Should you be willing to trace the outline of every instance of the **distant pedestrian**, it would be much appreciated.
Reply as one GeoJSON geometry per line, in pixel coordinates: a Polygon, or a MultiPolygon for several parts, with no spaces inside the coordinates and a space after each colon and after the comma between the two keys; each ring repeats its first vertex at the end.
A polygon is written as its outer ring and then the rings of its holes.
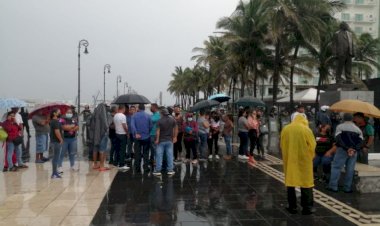
{"type": "Polygon", "coordinates": [[[207,145],[207,141],[209,134],[210,130],[209,117],[209,113],[201,110],[199,114],[199,117],[197,121],[198,127],[198,134],[200,143],[199,144],[199,160],[202,161],[206,160],[205,156],[206,156],[207,145]]]}
{"type": "Polygon", "coordinates": [[[362,145],[361,150],[358,154],[358,162],[369,165],[368,164],[368,155],[369,151],[373,145],[374,141],[375,133],[374,127],[369,123],[368,122],[368,118],[365,117],[363,113],[358,112],[354,114],[353,122],[360,128],[363,134],[364,141],[362,145]]]}
{"type": "Polygon", "coordinates": [[[116,106],[112,106],[111,109],[111,114],[112,120],[110,126],[109,125],[108,135],[111,142],[111,146],[109,160],[109,164],[114,164],[115,154],[116,142],[117,137],[116,136],[115,125],[113,121],[113,119],[118,110],[118,107],[116,106]]]}
{"type": "Polygon", "coordinates": [[[136,108],[134,105],[130,105],[128,110],[127,117],[127,123],[128,127],[129,135],[127,143],[127,152],[126,159],[127,161],[131,161],[134,156],[135,152],[134,148],[135,142],[135,138],[134,138],[131,125],[133,115],[136,113],[136,108]]]}
{"type": "Polygon", "coordinates": [[[155,145],[157,127],[157,123],[161,117],[160,114],[158,107],[159,106],[155,103],[153,103],[152,105],[151,103],[151,108],[150,110],[152,113],[151,119],[153,127],[152,128],[150,134],[151,138],[150,155],[150,162],[152,166],[154,164],[154,160],[156,153],[156,143],[155,145]]]}
{"type": "Polygon", "coordinates": [[[81,114],[83,118],[82,125],[82,136],[85,137],[85,134],[87,122],[91,116],[92,113],[91,112],[89,105],[86,105],[84,110],[79,114],[81,114]]]}
{"type": "Polygon", "coordinates": [[[63,142],[62,131],[63,133],[62,127],[59,121],[59,119],[61,115],[61,113],[59,109],[53,109],[50,114],[51,121],[50,122],[50,137],[51,145],[53,149],[52,170],[52,174],[51,178],[61,178],[58,171],[58,164],[63,142]]]}
{"type": "Polygon", "coordinates": [[[139,104],[138,110],[140,110],[132,116],[131,123],[132,135],[136,142],[135,165],[136,172],[141,172],[141,160],[143,157],[143,168],[145,173],[148,173],[150,171],[149,164],[149,160],[150,138],[150,132],[153,126],[150,115],[145,112],[145,108],[144,104],[139,104]]]}
{"type": "Polygon", "coordinates": [[[226,154],[224,157],[225,160],[229,160],[232,159],[232,146],[231,142],[232,142],[233,129],[234,127],[233,122],[233,118],[232,114],[226,114],[228,115],[223,115],[224,126],[223,129],[223,135],[226,147],[226,154]]]}
{"type": "Polygon", "coordinates": [[[297,201],[295,187],[301,187],[301,198],[302,214],[307,215],[314,213],[313,202],[313,189],[314,185],[313,174],[313,160],[315,153],[316,141],[313,133],[309,127],[306,115],[298,113],[294,115],[293,120],[291,123],[284,127],[281,133],[280,143],[283,159],[283,164],[285,176],[285,184],[287,188],[288,206],[287,211],[294,215],[297,211],[297,201]]]}
{"type": "Polygon", "coordinates": [[[186,152],[186,162],[190,162],[191,156],[191,152],[192,154],[192,161],[191,159],[192,164],[197,164],[198,162],[197,157],[198,159],[197,150],[197,145],[196,145],[198,137],[198,126],[197,122],[194,121],[192,113],[187,113],[186,116],[186,120],[181,127],[184,128],[184,134],[183,138],[185,146],[186,152]]]}
{"type": "Polygon", "coordinates": [[[60,173],[63,172],[62,165],[65,154],[67,153],[69,158],[70,164],[70,169],[73,171],[78,171],[79,169],[75,164],[75,159],[77,152],[77,133],[79,129],[78,121],[76,121],[73,117],[73,113],[71,109],[68,109],[65,114],[63,118],[62,116],[59,121],[62,126],[63,132],[63,143],[62,148],[59,159],[58,164],[59,169],[58,170],[60,173]]]}
{"type": "Polygon", "coordinates": [[[208,159],[211,160],[213,159],[213,155],[215,155],[215,159],[218,160],[219,160],[219,147],[218,143],[220,130],[220,117],[215,111],[211,113],[211,116],[209,120],[210,128],[208,138],[208,148],[209,154],[208,159]],[[213,151],[213,149],[214,150],[214,154],[213,151]],[[213,148],[214,145],[214,149],[213,148]]]}
{"type": "Polygon", "coordinates": [[[179,105],[174,105],[174,117],[176,121],[178,128],[178,132],[177,141],[174,145],[174,151],[173,149],[174,155],[174,161],[175,163],[179,163],[183,160],[181,159],[182,147],[182,143],[183,139],[184,131],[183,125],[184,121],[183,115],[181,114],[181,110],[179,105]]]}
{"type": "Polygon", "coordinates": [[[113,120],[115,125],[116,135],[116,145],[115,150],[116,158],[114,161],[121,171],[122,170],[127,170],[130,168],[129,167],[125,165],[125,158],[127,141],[128,129],[127,122],[125,114],[126,109],[124,105],[120,105],[118,109],[118,113],[114,116],[113,120]]]}
{"type": "Polygon", "coordinates": [[[160,111],[161,115],[161,119],[157,122],[157,127],[156,140],[155,142],[157,146],[156,153],[156,162],[155,169],[153,175],[157,176],[161,176],[162,164],[164,155],[166,156],[167,164],[167,175],[175,175],[173,164],[173,144],[177,142],[177,136],[178,128],[175,119],[169,115],[168,109],[164,108],[160,111]]]}
{"type": "Polygon", "coordinates": [[[28,137],[29,138],[31,137],[30,132],[28,120],[29,120],[29,115],[28,110],[23,107],[22,106],[20,113],[20,114],[22,118],[23,124],[23,129],[24,127],[27,133],[28,137]]]}
{"type": "Polygon", "coordinates": [[[253,152],[254,150],[257,146],[259,134],[259,128],[260,124],[258,119],[257,118],[257,112],[254,110],[250,110],[247,118],[249,130],[248,131],[248,135],[250,143],[250,156],[253,156],[253,152]]]}
{"type": "Polygon", "coordinates": [[[247,118],[247,111],[243,109],[241,109],[238,114],[238,135],[240,139],[239,150],[239,154],[238,159],[241,160],[247,160],[250,158],[246,155],[248,155],[248,141],[249,137],[248,136],[249,126],[247,118]]]}
{"type": "Polygon", "coordinates": [[[337,150],[334,157],[331,168],[331,175],[328,187],[328,190],[335,192],[338,192],[338,183],[342,169],[345,165],[344,193],[345,192],[349,193],[352,192],[352,185],[354,174],[355,166],[358,154],[360,152],[363,141],[363,136],[362,132],[353,122],[353,116],[349,113],[345,113],[343,117],[344,122],[337,126],[335,136],[337,150]]]}
{"type": "Polygon", "coordinates": [[[50,128],[49,124],[48,117],[43,115],[42,112],[37,112],[32,118],[32,122],[35,130],[36,148],[36,158],[35,163],[43,163],[49,160],[49,159],[50,158],[42,156],[48,151],[49,137],[50,128]]]}

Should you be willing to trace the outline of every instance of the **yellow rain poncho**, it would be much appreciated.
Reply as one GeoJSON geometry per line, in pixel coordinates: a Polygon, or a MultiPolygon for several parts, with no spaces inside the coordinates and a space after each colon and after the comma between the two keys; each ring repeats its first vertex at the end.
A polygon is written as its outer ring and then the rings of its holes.
{"type": "Polygon", "coordinates": [[[293,121],[282,130],[280,143],[282,152],[283,161],[285,177],[285,185],[288,187],[295,187],[310,188],[314,186],[313,173],[313,160],[315,152],[316,143],[315,138],[311,130],[308,126],[308,121],[301,115],[296,115],[293,121]]]}

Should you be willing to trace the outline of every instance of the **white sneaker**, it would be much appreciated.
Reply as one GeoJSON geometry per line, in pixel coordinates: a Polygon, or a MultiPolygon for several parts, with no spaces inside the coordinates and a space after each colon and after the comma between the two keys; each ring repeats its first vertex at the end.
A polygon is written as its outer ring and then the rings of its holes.
{"type": "Polygon", "coordinates": [[[167,175],[174,175],[176,173],[173,171],[169,171],[168,170],[167,175]]]}
{"type": "Polygon", "coordinates": [[[218,160],[220,159],[219,155],[215,155],[215,159],[218,160]]]}
{"type": "Polygon", "coordinates": [[[240,160],[248,160],[249,158],[245,155],[239,155],[238,158],[240,160]]]}
{"type": "Polygon", "coordinates": [[[208,158],[210,160],[212,160],[213,156],[211,155],[209,155],[208,158]]]}
{"type": "Polygon", "coordinates": [[[192,159],[192,164],[197,164],[198,162],[197,158],[196,160],[195,158],[193,161],[192,159]]]}
{"type": "Polygon", "coordinates": [[[131,168],[125,165],[124,166],[117,168],[120,170],[128,170],[131,168]]]}
{"type": "Polygon", "coordinates": [[[153,172],[153,175],[156,176],[161,176],[162,175],[161,172],[153,172]]]}

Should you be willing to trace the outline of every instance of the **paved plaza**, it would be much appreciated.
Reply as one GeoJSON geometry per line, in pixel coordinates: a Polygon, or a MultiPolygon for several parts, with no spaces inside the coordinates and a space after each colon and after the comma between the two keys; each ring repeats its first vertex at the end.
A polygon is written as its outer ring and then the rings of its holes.
{"type": "MultiPolygon", "coordinates": [[[[160,177],[155,177],[151,174],[136,173],[132,169],[126,172],[119,172],[115,167],[106,173],[92,170],[91,165],[84,156],[86,151],[80,145],[79,162],[80,172],[69,172],[69,164],[65,161],[63,179],[50,180],[51,163],[34,164],[34,136],[29,141],[30,158],[29,169],[14,172],[0,173],[0,225],[125,225],[336,225],[380,225],[380,207],[379,202],[380,194],[332,193],[325,190],[323,183],[317,182],[314,193],[316,212],[313,216],[304,216],[300,214],[291,215],[285,209],[287,203],[285,187],[283,183],[282,162],[277,153],[268,153],[265,161],[260,161],[254,166],[248,163],[235,160],[226,161],[222,159],[202,162],[196,165],[182,163],[175,166],[176,174],[171,177],[164,174],[160,177]]],[[[223,143],[219,143],[224,153],[223,143]]]]}

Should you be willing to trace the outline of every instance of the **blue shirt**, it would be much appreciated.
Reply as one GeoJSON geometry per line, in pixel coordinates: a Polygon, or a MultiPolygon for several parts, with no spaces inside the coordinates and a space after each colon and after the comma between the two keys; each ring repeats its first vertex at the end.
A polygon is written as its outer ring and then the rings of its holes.
{"type": "Polygon", "coordinates": [[[157,127],[157,123],[160,118],[160,114],[158,111],[152,114],[154,115],[151,116],[151,120],[153,124],[153,126],[150,133],[151,136],[155,136],[156,134],[157,127]]]}
{"type": "Polygon", "coordinates": [[[142,137],[138,139],[140,140],[144,140],[150,138],[150,132],[153,126],[152,121],[150,115],[143,111],[139,111],[132,116],[131,121],[131,125],[133,137],[136,138],[136,134],[138,134],[142,137]]]}

